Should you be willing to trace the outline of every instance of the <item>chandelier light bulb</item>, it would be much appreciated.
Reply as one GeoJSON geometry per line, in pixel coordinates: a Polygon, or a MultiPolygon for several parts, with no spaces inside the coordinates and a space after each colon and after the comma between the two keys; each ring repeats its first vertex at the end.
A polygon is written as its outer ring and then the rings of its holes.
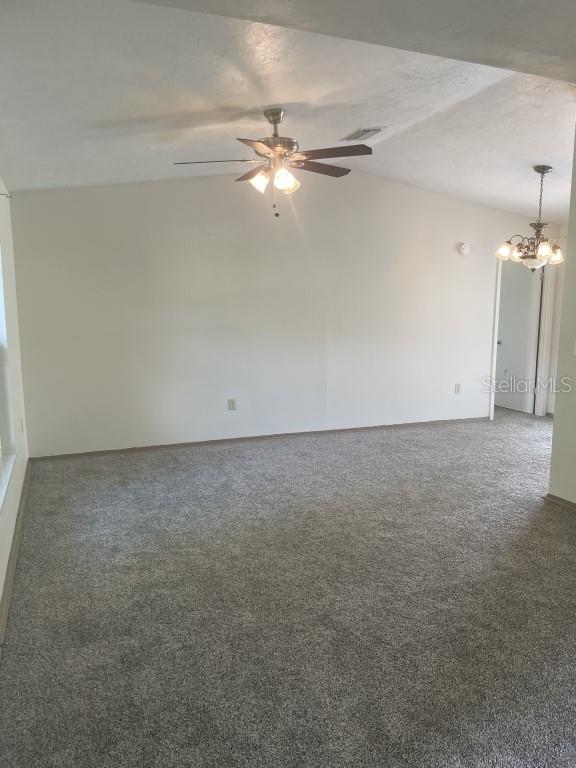
{"type": "Polygon", "coordinates": [[[296,191],[300,185],[300,184],[292,173],[285,168],[280,168],[275,172],[274,179],[274,185],[278,190],[283,191],[289,194],[296,191]]]}
{"type": "Polygon", "coordinates": [[[559,245],[555,244],[552,247],[552,254],[549,259],[548,263],[552,265],[556,265],[562,263],[564,259],[562,251],[559,245]]]}
{"type": "Polygon", "coordinates": [[[523,254],[522,250],[518,246],[514,246],[510,253],[509,257],[511,261],[518,263],[522,262],[522,258],[521,258],[523,254]]]}
{"type": "Polygon", "coordinates": [[[550,244],[547,240],[543,240],[539,245],[537,251],[537,256],[541,259],[547,259],[551,255],[552,251],[550,244]]]}
{"type": "Polygon", "coordinates": [[[254,178],[249,180],[249,183],[258,191],[263,194],[266,190],[270,180],[270,172],[267,170],[259,172],[254,178]]]}
{"type": "Polygon", "coordinates": [[[294,176],[293,178],[294,180],[292,185],[287,189],[283,190],[285,195],[290,195],[297,191],[300,188],[301,184],[294,176]]]}
{"type": "Polygon", "coordinates": [[[509,259],[512,252],[512,245],[510,241],[507,241],[501,245],[497,251],[496,255],[499,260],[505,261],[509,259]]]}

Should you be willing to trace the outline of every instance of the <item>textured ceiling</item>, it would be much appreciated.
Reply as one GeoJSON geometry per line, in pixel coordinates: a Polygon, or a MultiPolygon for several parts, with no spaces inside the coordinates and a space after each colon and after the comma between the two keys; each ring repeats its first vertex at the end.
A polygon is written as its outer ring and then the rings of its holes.
{"type": "Polygon", "coordinates": [[[250,157],[248,150],[233,140],[235,136],[261,137],[269,131],[259,112],[264,105],[285,104],[289,112],[282,133],[296,137],[304,148],[331,145],[356,128],[377,125],[383,128],[374,147],[374,157],[351,160],[350,165],[397,180],[529,214],[533,212],[538,184],[529,167],[535,162],[549,162],[557,169],[547,185],[547,215],[554,221],[567,217],[575,110],[572,86],[566,83],[354,41],[127,0],[3,0],[0,36],[0,175],[10,190],[116,183],[214,173],[242,173],[242,166],[173,167],[173,160],[250,157]]]}
{"type": "Polygon", "coordinates": [[[576,25],[576,3],[571,0],[430,0],[295,0],[140,0],[145,2],[260,22],[441,56],[576,82],[576,47],[574,43],[574,29],[576,25]]]}

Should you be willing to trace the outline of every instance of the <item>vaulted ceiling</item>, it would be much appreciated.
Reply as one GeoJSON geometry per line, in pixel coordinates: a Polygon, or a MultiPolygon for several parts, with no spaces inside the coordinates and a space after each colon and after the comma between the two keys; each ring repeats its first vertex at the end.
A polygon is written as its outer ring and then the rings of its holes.
{"type": "MultiPolygon", "coordinates": [[[[260,137],[269,133],[260,113],[266,105],[283,104],[288,110],[282,133],[296,137],[304,148],[332,145],[356,128],[377,126],[383,129],[373,142],[374,156],[341,163],[395,180],[465,197],[485,204],[530,214],[534,212],[538,184],[530,165],[543,161],[556,167],[547,188],[547,214],[553,221],[567,218],[575,110],[573,86],[566,82],[354,40],[290,28],[299,24],[276,26],[171,7],[177,5],[202,6],[202,0],[178,0],[157,4],[121,0],[4,0],[0,30],[0,174],[10,190],[103,184],[182,177],[189,175],[242,173],[242,165],[172,166],[175,160],[251,157],[249,151],[234,140],[236,136],[260,137]]],[[[255,4],[259,9],[293,11],[300,26],[311,27],[295,10],[296,1],[255,4]]],[[[226,0],[210,0],[210,7],[234,14],[226,0]]],[[[561,57],[557,55],[548,70],[558,78],[561,57]]],[[[235,15],[248,2],[234,0],[235,15]]],[[[356,5],[336,2],[341,12],[356,5]]],[[[277,24],[287,22],[270,13],[277,24]]]]}
{"type": "Polygon", "coordinates": [[[232,0],[140,0],[150,3],[260,22],[441,56],[576,82],[576,50],[573,31],[576,26],[576,4],[571,0],[404,0],[232,0]]]}

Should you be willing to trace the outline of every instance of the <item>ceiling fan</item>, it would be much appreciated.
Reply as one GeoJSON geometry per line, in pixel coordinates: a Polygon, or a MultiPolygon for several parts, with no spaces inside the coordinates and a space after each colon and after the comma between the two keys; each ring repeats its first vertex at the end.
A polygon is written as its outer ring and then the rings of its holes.
{"type": "Polygon", "coordinates": [[[285,117],[285,110],[280,107],[266,109],[263,114],[273,128],[272,136],[256,140],[240,138],[237,140],[253,149],[258,158],[247,159],[175,162],[176,165],[239,162],[259,164],[240,177],[235,181],[249,181],[259,192],[264,193],[272,179],[274,190],[279,190],[288,195],[296,191],[301,185],[289,168],[302,170],[338,178],[348,174],[350,169],[339,166],[316,162],[320,159],[366,155],[371,155],[373,150],[369,145],[360,144],[311,150],[300,150],[298,142],[292,138],[278,135],[278,127],[285,117]]]}

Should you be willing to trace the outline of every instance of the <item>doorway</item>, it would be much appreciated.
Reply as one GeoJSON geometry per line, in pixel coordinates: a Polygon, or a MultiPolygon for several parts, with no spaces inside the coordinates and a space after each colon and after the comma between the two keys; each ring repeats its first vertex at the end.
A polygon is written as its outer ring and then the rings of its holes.
{"type": "Polygon", "coordinates": [[[531,414],[536,413],[536,382],[538,377],[539,347],[542,307],[544,270],[531,271],[513,262],[503,262],[502,266],[498,323],[496,367],[496,384],[494,400],[496,406],[531,414]]]}

